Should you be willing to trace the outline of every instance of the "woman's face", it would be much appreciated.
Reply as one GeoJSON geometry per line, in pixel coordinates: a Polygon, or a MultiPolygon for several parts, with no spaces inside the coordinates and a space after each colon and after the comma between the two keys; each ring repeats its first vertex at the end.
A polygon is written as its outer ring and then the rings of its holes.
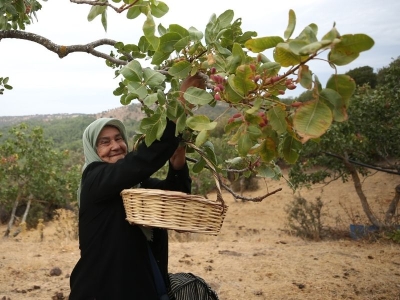
{"type": "Polygon", "coordinates": [[[105,126],[101,131],[99,135],[96,143],[97,153],[100,158],[105,162],[110,163],[114,163],[120,159],[124,158],[127,153],[127,146],[121,134],[118,129],[112,126],[105,126]]]}

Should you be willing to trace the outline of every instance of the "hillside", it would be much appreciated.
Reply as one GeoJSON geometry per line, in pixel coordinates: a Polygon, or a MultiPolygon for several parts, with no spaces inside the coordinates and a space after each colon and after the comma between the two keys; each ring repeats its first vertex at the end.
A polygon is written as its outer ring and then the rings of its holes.
{"type": "Polygon", "coordinates": [[[132,119],[136,120],[140,119],[143,115],[140,109],[140,105],[136,104],[129,105],[93,114],[81,114],[77,113],[71,114],[41,114],[37,115],[15,116],[0,116],[0,128],[9,127],[23,122],[32,123],[36,123],[41,122],[45,123],[52,122],[59,120],[68,119],[79,117],[88,117],[92,118],[109,117],[113,117],[118,118],[123,120],[132,119]]]}

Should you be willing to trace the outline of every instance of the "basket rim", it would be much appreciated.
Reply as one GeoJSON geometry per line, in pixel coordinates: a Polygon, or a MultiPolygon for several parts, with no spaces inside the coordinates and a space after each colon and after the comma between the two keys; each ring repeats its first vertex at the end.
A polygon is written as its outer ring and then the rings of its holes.
{"type": "Polygon", "coordinates": [[[228,208],[224,201],[221,201],[217,198],[216,200],[208,199],[202,196],[198,195],[189,194],[184,192],[158,189],[134,188],[124,189],[120,193],[123,198],[127,196],[132,194],[141,195],[162,196],[162,198],[170,198],[171,200],[175,200],[179,198],[184,201],[197,201],[202,202],[206,204],[209,204],[221,206],[225,209],[228,208]]]}

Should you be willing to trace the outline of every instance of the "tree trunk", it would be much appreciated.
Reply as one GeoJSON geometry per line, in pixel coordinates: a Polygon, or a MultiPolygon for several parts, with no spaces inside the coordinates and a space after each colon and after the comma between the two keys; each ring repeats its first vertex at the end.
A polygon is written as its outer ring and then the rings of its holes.
{"type": "MultiPolygon", "coordinates": [[[[21,223],[26,223],[27,216],[30,208],[31,203],[31,199],[32,197],[30,196],[28,201],[27,204],[25,211],[22,218],[21,223]]],[[[17,227],[19,228],[14,232],[13,237],[15,237],[20,233],[21,229],[21,227],[17,227]]]]}
{"type": "Polygon", "coordinates": [[[343,161],[346,167],[350,173],[352,177],[354,184],[355,189],[360,200],[362,205],[363,210],[366,215],[371,223],[376,226],[378,227],[382,227],[385,225],[377,219],[372,212],[366,197],[364,193],[363,192],[361,182],[358,174],[356,168],[346,159],[348,158],[343,158],[343,161]]]}
{"type": "Polygon", "coordinates": [[[4,237],[8,237],[11,231],[12,226],[14,222],[16,210],[20,200],[21,196],[22,195],[18,194],[16,199],[14,203],[10,218],[6,231],[4,235],[4,237]]]}
{"type": "Polygon", "coordinates": [[[395,215],[397,207],[399,203],[400,197],[400,185],[397,185],[395,189],[395,196],[391,202],[385,216],[385,222],[387,225],[391,224],[392,220],[395,215]]]}

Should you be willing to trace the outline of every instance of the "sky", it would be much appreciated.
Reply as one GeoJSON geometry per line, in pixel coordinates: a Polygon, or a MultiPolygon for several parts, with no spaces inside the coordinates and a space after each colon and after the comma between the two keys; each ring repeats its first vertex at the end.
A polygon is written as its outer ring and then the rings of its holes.
{"type": "MultiPolygon", "coordinates": [[[[297,20],[294,36],[298,35],[304,27],[311,23],[317,24],[319,29],[317,38],[320,38],[331,29],[334,23],[340,34],[348,34],[365,33],[374,39],[375,44],[371,50],[364,52],[351,64],[338,68],[338,73],[344,73],[352,69],[363,66],[370,66],[376,71],[387,66],[400,55],[400,0],[335,0],[296,0],[274,1],[246,0],[221,1],[209,0],[196,1],[178,0],[163,0],[170,8],[166,16],[155,20],[166,27],[170,24],[178,24],[186,28],[191,26],[203,31],[212,14],[219,15],[228,9],[232,9],[235,15],[234,19],[242,18],[242,31],[256,31],[259,37],[276,35],[283,36],[288,22],[288,13],[291,8],[295,11],[297,20]]],[[[113,96],[113,90],[118,86],[119,78],[114,78],[114,70],[106,66],[103,59],[84,53],[72,53],[62,59],[42,46],[33,42],[14,39],[2,39],[0,43],[0,77],[8,77],[13,90],[6,90],[0,97],[0,116],[18,116],[42,114],[75,113],[93,114],[120,107],[119,97],[113,96]]],[[[43,36],[60,45],[86,44],[104,38],[136,44],[142,33],[143,15],[133,20],[127,20],[125,13],[119,14],[112,10],[108,9],[108,28],[105,32],[98,17],[90,23],[87,18],[90,9],[88,5],[71,3],[67,0],[50,0],[40,3],[44,6],[37,14],[39,20],[26,27],[26,31],[43,36]]],[[[311,64],[311,69],[324,85],[333,71],[326,62],[318,61],[311,64]]],[[[295,96],[304,91],[299,88],[285,96],[295,96]]],[[[105,46],[99,49],[108,54],[113,48],[105,46]]],[[[327,52],[320,57],[326,59],[327,52]]],[[[271,59],[270,53],[264,53],[271,59]]]]}

